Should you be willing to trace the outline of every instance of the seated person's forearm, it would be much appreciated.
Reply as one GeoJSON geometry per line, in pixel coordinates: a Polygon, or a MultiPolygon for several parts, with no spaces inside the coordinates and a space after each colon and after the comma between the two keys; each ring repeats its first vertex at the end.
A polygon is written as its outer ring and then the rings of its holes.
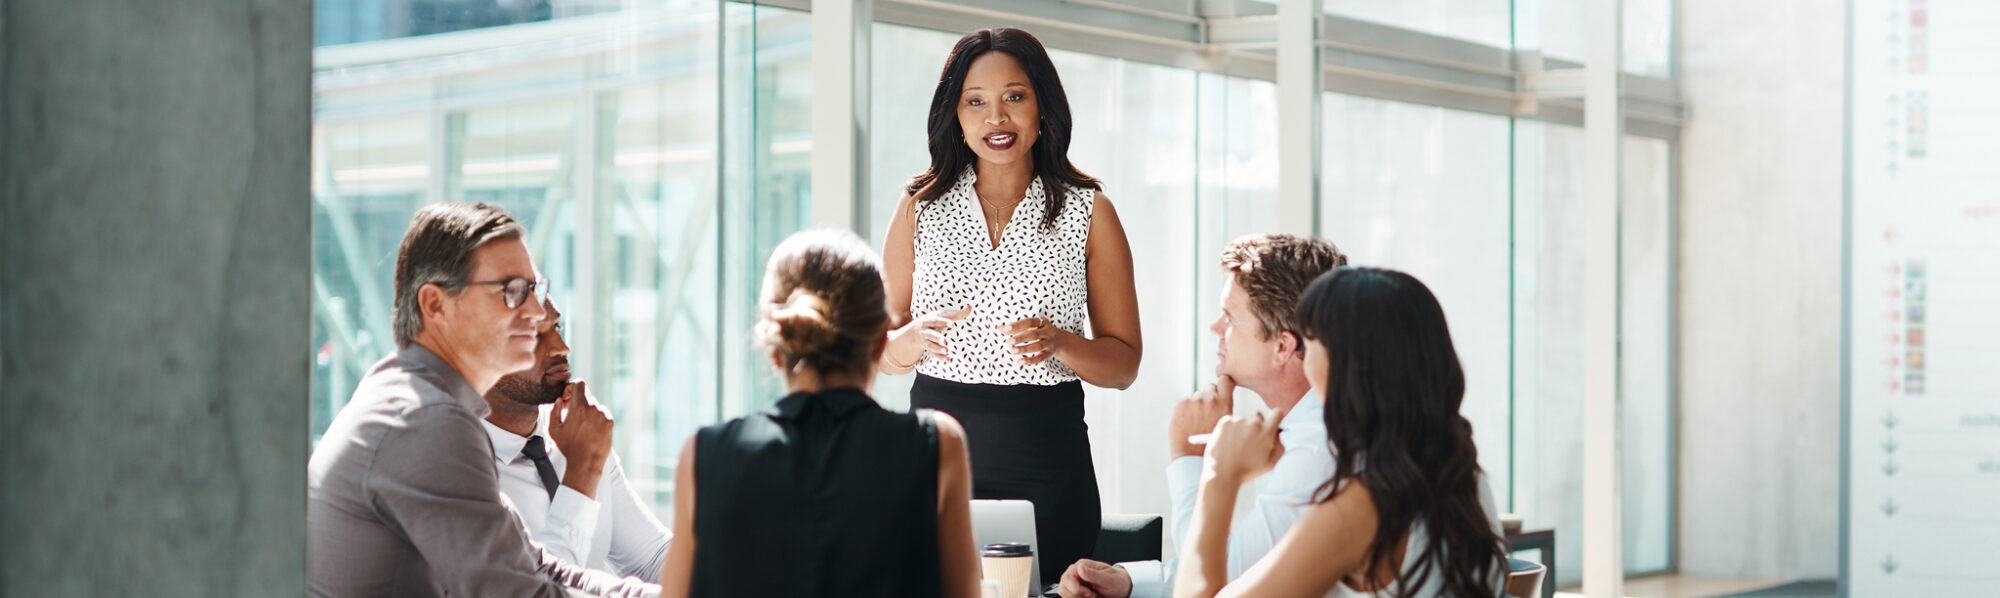
{"type": "Polygon", "coordinates": [[[596,499],[596,492],[602,477],[602,468],[601,459],[597,465],[591,465],[586,461],[571,461],[561,480],[561,484],[592,500],[596,499]]]}
{"type": "Polygon", "coordinates": [[[1240,482],[1220,478],[1211,473],[1205,474],[1196,503],[1196,515],[1189,527],[1192,542],[1183,552],[1183,562],[1179,564],[1175,582],[1175,596],[1183,598],[1206,598],[1216,595],[1227,582],[1227,547],[1230,524],[1240,482]]]}

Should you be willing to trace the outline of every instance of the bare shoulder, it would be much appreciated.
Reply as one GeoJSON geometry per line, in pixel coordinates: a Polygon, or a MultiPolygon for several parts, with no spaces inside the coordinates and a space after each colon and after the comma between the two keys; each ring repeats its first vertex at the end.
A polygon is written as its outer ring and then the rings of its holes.
{"type": "Polygon", "coordinates": [[[1108,216],[1115,218],[1115,212],[1114,205],[1107,192],[1100,190],[1096,190],[1093,195],[1092,209],[1094,218],[1098,218],[1108,216]]]}
{"type": "Polygon", "coordinates": [[[934,410],[930,413],[941,441],[949,440],[954,442],[963,443],[965,436],[962,424],[949,414],[934,410]]]}
{"type": "Polygon", "coordinates": [[[1113,202],[1105,192],[1100,190],[1094,193],[1090,218],[1092,231],[1105,226],[1114,227],[1122,239],[1123,233],[1121,222],[1113,202]]]}
{"type": "Polygon", "coordinates": [[[696,456],[697,436],[691,434],[684,442],[680,452],[680,468],[685,471],[691,471],[696,461],[696,456]]]}
{"type": "Polygon", "coordinates": [[[969,455],[963,427],[954,417],[939,411],[930,411],[937,437],[936,452],[938,470],[942,475],[939,483],[947,486],[958,480],[969,471],[969,455]]]}
{"type": "Polygon", "coordinates": [[[1357,479],[1349,482],[1335,492],[1331,499],[1314,506],[1308,514],[1328,531],[1343,531],[1350,532],[1365,530],[1361,537],[1372,537],[1378,514],[1371,490],[1357,479]]]}
{"type": "Polygon", "coordinates": [[[898,228],[907,228],[914,224],[914,220],[918,198],[909,191],[903,191],[898,200],[897,207],[891,217],[891,230],[893,231],[898,228]]]}
{"type": "Polygon", "coordinates": [[[891,216],[885,235],[882,248],[885,260],[890,266],[892,280],[900,275],[901,269],[913,252],[916,223],[916,197],[906,190],[898,199],[898,206],[891,216]]]}
{"type": "Polygon", "coordinates": [[[1093,258],[1102,253],[1101,249],[1111,251],[1107,254],[1114,257],[1123,256],[1130,257],[1127,237],[1113,203],[1106,193],[1100,190],[1094,194],[1092,209],[1089,220],[1086,247],[1086,258],[1093,258]]]}

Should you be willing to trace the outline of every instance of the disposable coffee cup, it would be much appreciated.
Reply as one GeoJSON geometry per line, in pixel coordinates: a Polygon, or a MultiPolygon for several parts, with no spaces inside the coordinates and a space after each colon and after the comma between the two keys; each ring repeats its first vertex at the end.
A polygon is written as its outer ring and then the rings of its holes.
{"type": "Polygon", "coordinates": [[[1004,598],[1024,598],[1028,596],[1032,566],[1035,558],[1032,550],[1027,544],[1015,543],[986,544],[982,550],[982,574],[984,579],[997,581],[1000,587],[1000,595],[1004,598]]]}

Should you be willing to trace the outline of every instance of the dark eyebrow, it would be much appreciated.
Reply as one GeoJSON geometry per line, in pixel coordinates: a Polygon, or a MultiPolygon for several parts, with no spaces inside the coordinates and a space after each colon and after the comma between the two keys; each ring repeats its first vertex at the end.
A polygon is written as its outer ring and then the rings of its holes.
{"type": "MultiPolygon", "coordinates": [[[[1004,87],[1012,88],[1015,87],[1028,88],[1032,87],[1024,83],[1016,82],[1009,82],[1004,87]]],[[[961,90],[963,91],[977,91],[984,90],[984,88],[980,86],[975,86],[971,87],[966,87],[961,90]]]]}

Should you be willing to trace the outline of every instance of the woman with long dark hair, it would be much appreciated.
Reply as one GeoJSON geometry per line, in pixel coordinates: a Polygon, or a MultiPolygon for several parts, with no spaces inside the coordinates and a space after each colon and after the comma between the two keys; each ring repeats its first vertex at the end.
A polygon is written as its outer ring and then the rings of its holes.
{"type": "Polygon", "coordinates": [[[1177,596],[1499,596],[1507,569],[1491,493],[1480,470],[1470,424],[1459,412],[1466,384],[1441,307],[1427,288],[1414,277],[1392,270],[1344,267],[1321,276],[1308,287],[1297,306],[1297,318],[1306,341],[1306,375],[1325,404],[1324,419],[1335,456],[1335,474],[1318,492],[1317,502],[1265,557],[1233,583],[1225,585],[1223,555],[1238,486],[1270,469],[1281,452],[1273,417],[1223,418],[1207,453],[1203,483],[1180,567],[1177,596]]]}
{"type": "Polygon", "coordinates": [[[1081,382],[1122,390],[1134,380],[1142,352],[1130,249],[1116,213],[1097,180],[1080,172],[1067,158],[1073,119],[1063,86],[1045,49],[1032,35],[1014,28],[976,30],[960,39],[946,59],[928,113],[929,168],[910,181],[888,228],[883,251],[889,283],[889,306],[902,325],[892,333],[880,365],[889,374],[917,371],[910,405],[949,413],[965,425],[977,499],[1027,499],[1035,505],[1039,570],[1050,576],[1093,552],[1100,522],[1100,504],[1085,422],[1081,382]]]}

